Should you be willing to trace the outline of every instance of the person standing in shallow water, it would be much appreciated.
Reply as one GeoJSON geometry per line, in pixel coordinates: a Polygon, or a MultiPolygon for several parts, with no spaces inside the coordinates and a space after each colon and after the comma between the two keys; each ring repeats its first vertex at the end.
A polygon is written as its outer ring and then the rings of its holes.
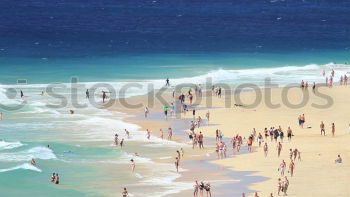
{"type": "Polygon", "coordinates": [[[166,86],[170,87],[168,86],[170,86],[169,79],[168,77],[166,80],[166,86]]]}
{"type": "Polygon", "coordinates": [[[122,192],[122,197],[128,197],[128,192],[126,188],[124,188],[122,192]]]}
{"type": "Polygon", "coordinates": [[[56,174],[54,172],[50,178],[50,182],[53,183],[55,182],[55,178],[56,174]]]}
{"type": "Polygon", "coordinates": [[[55,184],[59,184],[59,177],[58,173],[56,173],[55,178],[55,184]]]}
{"type": "Polygon", "coordinates": [[[86,93],[86,98],[89,99],[89,90],[87,88],[86,93]]]}
{"type": "Polygon", "coordinates": [[[104,91],[102,91],[103,95],[102,94],[103,102],[104,104],[106,97],[106,92],[104,91]]]}
{"type": "Polygon", "coordinates": [[[194,189],[194,194],[193,192],[194,197],[197,197],[198,195],[199,188],[199,184],[197,180],[196,179],[194,186],[193,185],[194,189]]]}
{"type": "Polygon", "coordinates": [[[175,159],[175,163],[176,171],[179,172],[179,159],[177,156],[175,159]]]}
{"type": "Polygon", "coordinates": [[[124,140],[124,139],[123,137],[120,143],[121,150],[123,148],[124,140]]]}
{"type": "Polygon", "coordinates": [[[134,172],[136,165],[133,159],[131,159],[130,162],[131,167],[132,171],[133,172],[134,172]]]}

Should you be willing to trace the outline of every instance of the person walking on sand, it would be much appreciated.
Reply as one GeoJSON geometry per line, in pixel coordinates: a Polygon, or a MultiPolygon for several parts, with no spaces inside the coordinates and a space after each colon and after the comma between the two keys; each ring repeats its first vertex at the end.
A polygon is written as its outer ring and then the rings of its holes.
{"type": "Polygon", "coordinates": [[[285,175],[285,179],[282,183],[282,186],[284,194],[284,196],[287,196],[287,192],[289,185],[289,181],[285,175]]]}
{"type": "Polygon", "coordinates": [[[282,182],[280,178],[278,178],[277,186],[277,190],[278,196],[279,196],[282,189],[282,182]]]}
{"type": "Polygon", "coordinates": [[[251,135],[248,139],[247,144],[249,153],[250,152],[252,152],[252,148],[253,138],[251,135]]]}
{"type": "Polygon", "coordinates": [[[292,161],[294,160],[291,160],[289,166],[289,171],[291,175],[291,177],[293,177],[295,165],[296,164],[292,161]]]}
{"type": "Polygon", "coordinates": [[[281,176],[284,176],[284,172],[286,167],[286,164],[284,160],[283,159],[280,165],[279,170],[281,174],[281,176]]]}
{"type": "Polygon", "coordinates": [[[295,148],[293,152],[293,160],[296,161],[296,158],[298,154],[298,149],[295,148]]]}
{"type": "Polygon", "coordinates": [[[129,196],[128,192],[126,188],[124,188],[122,192],[122,197],[128,197],[129,196]]]}
{"type": "Polygon", "coordinates": [[[278,157],[280,157],[280,154],[282,149],[282,145],[279,141],[277,147],[278,154],[278,157]]]}
{"type": "Polygon", "coordinates": [[[324,137],[325,135],[325,126],[323,122],[322,120],[320,126],[321,136],[323,132],[324,137]]]}
{"type": "Polygon", "coordinates": [[[293,157],[293,150],[291,149],[289,149],[290,153],[289,151],[289,157],[291,161],[293,157]]]}
{"type": "Polygon", "coordinates": [[[260,148],[261,146],[262,141],[263,143],[263,137],[261,133],[259,133],[257,139],[259,146],[260,148]]]}
{"type": "Polygon", "coordinates": [[[267,143],[265,143],[263,149],[264,149],[264,153],[265,157],[267,157],[268,151],[268,147],[267,143]]]}
{"type": "Polygon", "coordinates": [[[301,127],[304,128],[305,119],[305,115],[303,114],[302,113],[301,120],[301,127]]]}
{"type": "Polygon", "coordinates": [[[331,128],[332,134],[333,138],[335,134],[335,124],[333,122],[331,128]]]}
{"type": "Polygon", "coordinates": [[[288,141],[291,141],[293,133],[291,128],[289,126],[287,132],[288,141]]]}

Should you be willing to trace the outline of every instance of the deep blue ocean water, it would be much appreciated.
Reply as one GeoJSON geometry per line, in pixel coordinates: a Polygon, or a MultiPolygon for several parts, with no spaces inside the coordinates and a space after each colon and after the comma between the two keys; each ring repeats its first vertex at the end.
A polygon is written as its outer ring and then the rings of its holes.
{"type": "MultiPolygon", "coordinates": [[[[328,63],[332,61],[349,61],[350,34],[350,2],[337,0],[217,0],[213,1],[207,0],[145,0],[125,1],[105,0],[95,1],[69,0],[2,0],[0,4],[0,65],[9,77],[1,77],[1,83],[13,83],[13,78],[29,78],[36,73],[26,72],[35,70],[44,83],[50,80],[68,81],[67,77],[59,72],[67,72],[71,75],[78,74],[85,82],[89,77],[96,80],[147,78],[166,78],[162,65],[174,74],[169,77],[182,76],[186,68],[194,68],[194,76],[199,69],[204,72],[219,68],[265,67],[291,65],[304,65],[314,63],[328,63]],[[153,74],[145,76],[143,73],[151,70],[153,74]],[[80,71],[86,69],[84,73],[74,72],[75,68],[80,71]],[[95,74],[95,70],[99,70],[99,74],[95,74]],[[288,58],[283,57],[287,54],[288,58]]],[[[31,80],[37,84],[40,80],[31,80]]]]}
{"type": "Polygon", "coordinates": [[[162,53],[227,52],[268,52],[307,51],[321,49],[332,49],[343,50],[349,46],[350,17],[350,2],[337,0],[234,0],[201,0],[140,0],[130,1],[102,0],[98,1],[68,0],[2,0],[0,6],[1,48],[5,49],[1,54],[5,56],[52,57],[110,56],[122,53],[162,53]]]}

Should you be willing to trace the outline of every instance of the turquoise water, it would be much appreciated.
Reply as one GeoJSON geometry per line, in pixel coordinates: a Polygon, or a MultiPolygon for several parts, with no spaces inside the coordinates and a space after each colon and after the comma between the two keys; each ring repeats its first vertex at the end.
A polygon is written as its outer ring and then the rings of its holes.
{"type": "Polygon", "coordinates": [[[0,83],[7,84],[15,84],[18,79],[27,79],[29,84],[60,82],[69,82],[72,76],[78,77],[80,81],[85,82],[140,80],[146,80],[158,79],[191,77],[205,74],[216,71],[220,69],[229,70],[260,68],[281,68],[287,66],[304,66],[312,64],[323,65],[332,62],[343,63],[350,62],[349,52],[346,50],[316,50],[312,52],[268,53],[219,53],[197,54],[156,54],[134,55],[121,55],[113,57],[93,57],[95,56],[80,58],[24,58],[18,57],[14,58],[8,57],[0,57],[1,70],[0,77],[0,83]]]}
{"type": "MultiPolygon", "coordinates": [[[[104,109],[98,109],[90,105],[84,108],[73,108],[71,103],[60,108],[49,108],[46,104],[55,103],[55,99],[48,96],[41,96],[42,85],[26,85],[18,87],[25,92],[26,96],[21,100],[18,95],[15,99],[8,99],[3,93],[1,99],[2,105],[8,104],[10,106],[26,101],[26,105],[18,110],[12,111],[1,110],[4,116],[0,123],[0,182],[5,184],[0,185],[2,194],[13,196],[25,195],[30,196],[44,196],[48,193],[52,196],[113,196],[121,191],[124,186],[128,187],[134,196],[162,196],[170,191],[177,192],[189,187],[188,183],[178,183],[172,182],[181,175],[173,171],[173,164],[159,163],[152,161],[163,157],[168,157],[170,153],[174,153],[178,147],[187,145],[174,142],[163,141],[153,136],[150,141],[146,140],[145,131],[139,131],[139,126],[124,122],[125,114],[117,112],[111,112],[104,109]],[[125,146],[123,150],[113,145],[114,136],[117,132],[121,138],[125,138],[125,146]],[[60,185],[50,184],[49,179],[53,172],[60,174],[60,185]],[[130,162],[133,157],[137,165],[137,173],[131,173],[130,162]],[[125,134],[123,129],[128,129],[132,135],[129,139],[125,134]],[[32,158],[36,160],[37,165],[33,166],[29,164],[32,158]],[[69,114],[69,109],[75,109],[75,114],[69,114]],[[161,151],[157,150],[159,146],[164,146],[161,151]],[[140,156],[135,156],[134,152],[138,152],[140,156]]],[[[84,88],[77,100],[87,103],[83,93],[84,88]]],[[[58,91],[66,96],[70,93],[69,89],[58,91]]]]}

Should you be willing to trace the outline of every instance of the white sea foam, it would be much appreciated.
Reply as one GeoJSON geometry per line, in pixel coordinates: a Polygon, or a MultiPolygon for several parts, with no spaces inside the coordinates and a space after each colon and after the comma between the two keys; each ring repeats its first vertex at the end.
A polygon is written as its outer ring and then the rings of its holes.
{"type": "Polygon", "coordinates": [[[2,140],[0,140],[0,150],[9,149],[11,149],[23,146],[25,144],[22,144],[22,143],[18,141],[14,142],[9,142],[2,140]]]}
{"type": "Polygon", "coordinates": [[[25,163],[14,167],[2,169],[0,169],[0,172],[4,172],[16,170],[21,169],[30,170],[40,172],[42,172],[42,170],[28,163],[25,163]]]}
{"type": "Polygon", "coordinates": [[[173,158],[170,156],[163,156],[165,157],[161,157],[158,159],[164,160],[173,158]]]}
{"type": "Polygon", "coordinates": [[[154,191],[151,193],[146,195],[146,196],[159,197],[167,196],[168,195],[178,193],[184,190],[191,189],[193,185],[192,183],[188,182],[176,182],[174,181],[182,175],[179,175],[181,174],[168,172],[168,175],[160,175],[141,181],[140,185],[144,185],[146,186],[153,185],[151,186],[158,185],[159,189],[154,191]]]}
{"type": "Polygon", "coordinates": [[[52,159],[56,159],[56,155],[54,154],[52,150],[46,147],[40,147],[42,146],[38,147],[31,148],[27,150],[15,152],[1,153],[0,154],[0,160],[3,161],[29,161],[34,158],[35,159],[41,159],[45,160],[52,159]]]}

